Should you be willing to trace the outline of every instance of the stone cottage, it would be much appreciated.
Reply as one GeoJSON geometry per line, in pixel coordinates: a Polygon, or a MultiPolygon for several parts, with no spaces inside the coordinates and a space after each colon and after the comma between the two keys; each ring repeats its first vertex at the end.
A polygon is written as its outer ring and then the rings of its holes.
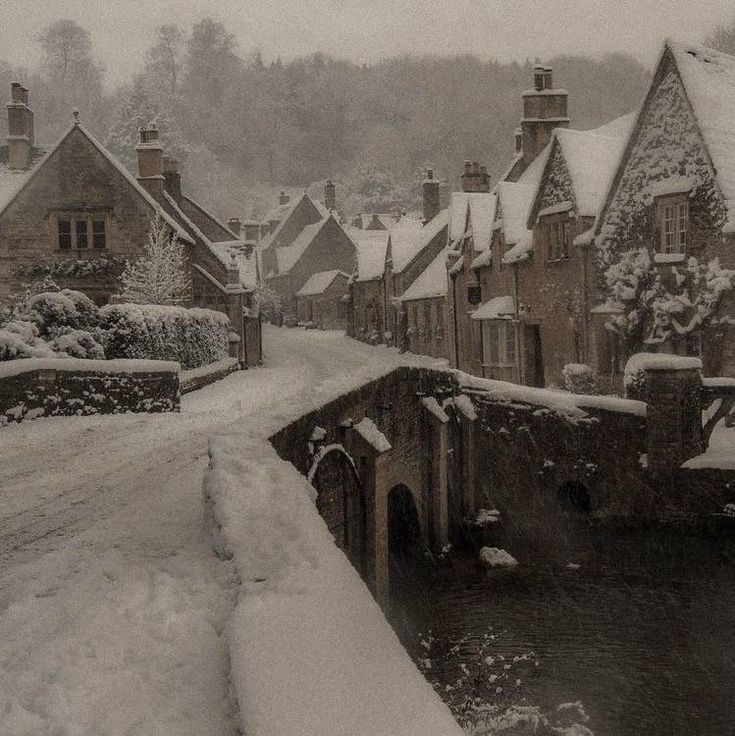
{"type": "Polygon", "coordinates": [[[338,270],[314,273],[299,290],[296,294],[297,316],[300,324],[316,327],[323,330],[345,330],[347,323],[347,305],[350,275],[338,270]]]}
{"type": "Polygon", "coordinates": [[[227,312],[239,341],[239,358],[251,366],[260,362],[261,342],[257,298],[257,264],[253,253],[230,257],[229,248],[237,249],[242,243],[235,234],[181,192],[179,169],[173,160],[164,161],[163,149],[154,126],[141,131],[137,146],[139,176],[134,178],[80,122],[77,116],[62,137],[52,148],[35,145],[33,117],[27,89],[14,82],[8,107],[9,129],[7,145],[0,148],[0,298],[19,291],[24,283],[49,275],[61,286],[80,290],[99,304],[105,304],[119,288],[119,277],[127,261],[142,255],[152,217],[161,216],[185,246],[190,268],[190,297],[187,303],[227,312]]]}

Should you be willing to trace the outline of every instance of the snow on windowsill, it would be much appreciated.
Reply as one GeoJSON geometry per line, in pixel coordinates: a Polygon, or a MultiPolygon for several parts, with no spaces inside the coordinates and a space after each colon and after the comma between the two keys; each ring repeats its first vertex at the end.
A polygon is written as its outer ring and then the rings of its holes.
{"type": "Polygon", "coordinates": [[[359,422],[353,425],[353,429],[366,441],[371,445],[379,452],[385,452],[392,449],[392,445],[384,434],[380,431],[375,423],[366,416],[359,422]]]}

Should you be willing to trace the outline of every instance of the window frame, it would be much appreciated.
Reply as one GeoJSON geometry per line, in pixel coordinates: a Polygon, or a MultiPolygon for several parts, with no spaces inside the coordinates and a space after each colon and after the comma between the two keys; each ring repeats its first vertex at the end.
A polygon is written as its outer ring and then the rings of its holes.
{"type": "Polygon", "coordinates": [[[655,197],[654,202],[657,224],[657,236],[654,243],[654,255],[663,257],[663,259],[675,257],[685,257],[690,247],[690,206],[688,192],[679,192],[655,197]]]}
{"type": "Polygon", "coordinates": [[[518,321],[506,319],[489,319],[481,321],[483,351],[482,358],[483,367],[490,368],[518,368],[517,338],[518,334],[518,321]]]}
{"type": "Polygon", "coordinates": [[[51,243],[56,251],[81,253],[88,252],[104,252],[108,250],[110,234],[111,211],[91,211],[65,210],[52,213],[50,219],[51,243]],[[64,223],[68,224],[69,232],[62,232],[62,227],[64,223]],[[68,245],[63,244],[68,241],[68,245]]]}
{"type": "Polygon", "coordinates": [[[557,263],[569,260],[571,254],[572,236],[572,225],[568,210],[564,212],[546,215],[540,219],[539,224],[543,240],[545,259],[546,263],[557,263]]]}

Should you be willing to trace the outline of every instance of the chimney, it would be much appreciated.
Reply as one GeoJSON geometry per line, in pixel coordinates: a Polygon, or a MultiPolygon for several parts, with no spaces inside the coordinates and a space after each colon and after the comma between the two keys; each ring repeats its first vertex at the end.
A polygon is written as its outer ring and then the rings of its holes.
{"type": "Polygon", "coordinates": [[[352,223],[353,227],[357,228],[358,229],[363,229],[363,222],[362,213],[357,213],[353,219],[352,223]]]}
{"type": "Polygon", "coordinates": [[[515,149],[516,153],[521,153],[523,149],[523,130],[519,127],[516,128],[514,133],[515,149]]]}
{"type": "Polygon", "coordinates": [[[330,179],[326,181],[324,188],[324,203],[327,209],[331,211],[336,210],[336,188],[330,179]]]}
{"type": "Polygon", "coordinates": [[[181,182],[181,178],[178,161],[174,157],[163,156],[162,161],[164,180],[164,185],[165,191],[169,193],[177,203],[182,197],[181,182]]]}
{"type": "Polygon", "coordinates": [[[433,219],[440,211],[440,184],[438,179],[434,178],[434,171],[430,168],[426,170],[426,177],[423,182],[422,186],[423,200],[423,220],[425,224],[433,219]]]}
{"type": "Polygon", "coordinates": [[[279,204],[280,206],[288,204],[288,203],[290,199],[289,195],[286,195],[284,191],[281,191],[279,197],[279,204]]]}
{"type": "Polygon", "coordinates": [[[136,147],[138,162],[138,182],[157,200],[162,200],[164,191],[163,152],[156,125],[153,123],[148,126],[139,128],[139,141],[136,147]]]}
{"type": "Polygon", "coordinates": [[[28,90],[17,82],[12,82],[11,87],[11,101],[7,104],[8,116],[8,169],[17,171],[28,169],[31,165],[34,140],[34,134],[33,113],[29,106],[28,90]]]}
{"type": "Polygon", "coordinates": [[[554,129],[559,127],[568,128],[570,121],[568,115],[568,93],[562,89],[553,89],[553,70],[550,66],[536,65],[533,69],[534,88],[523,93],[523,117],[521,121],[522,138],[521,147],[524,168],[530,164],[549,142],[554,129]]]}
{"type": "Polygon", "coordinates": [[[465,161],[465,172],[461,175],[462,183],[462,192],[485,193],[490,192],[490,183],[488,174],[485,166],[481,166],[478,162],[465,161]]]}
{"type": "Polygon", "coordinates": [[[228,229],[232,231],[236,236],[240,237],[242,227],[240,219],[237,217],[230,217],[227,222],[228,229]]]}
{"type": "Polygon", "coordinates": [[[260,223],[254,220],[246,220],[242,226],[245,241],[252,241],[256,242],[259,241],[262,234],[260,223]]]}

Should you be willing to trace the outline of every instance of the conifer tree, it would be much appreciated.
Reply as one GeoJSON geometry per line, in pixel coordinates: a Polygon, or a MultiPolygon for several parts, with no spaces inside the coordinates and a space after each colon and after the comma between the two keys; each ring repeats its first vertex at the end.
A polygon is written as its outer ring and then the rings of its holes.
{"type": "Polygon", "coordinates": [[[189,289],[186,258],[184,246],[159,214],[151,222],[144,255],[134,262],[128,264],[121,278],[122,285],[119,295],[124,301],[144,304],[175,305],[186,301],[189,289]]]}

